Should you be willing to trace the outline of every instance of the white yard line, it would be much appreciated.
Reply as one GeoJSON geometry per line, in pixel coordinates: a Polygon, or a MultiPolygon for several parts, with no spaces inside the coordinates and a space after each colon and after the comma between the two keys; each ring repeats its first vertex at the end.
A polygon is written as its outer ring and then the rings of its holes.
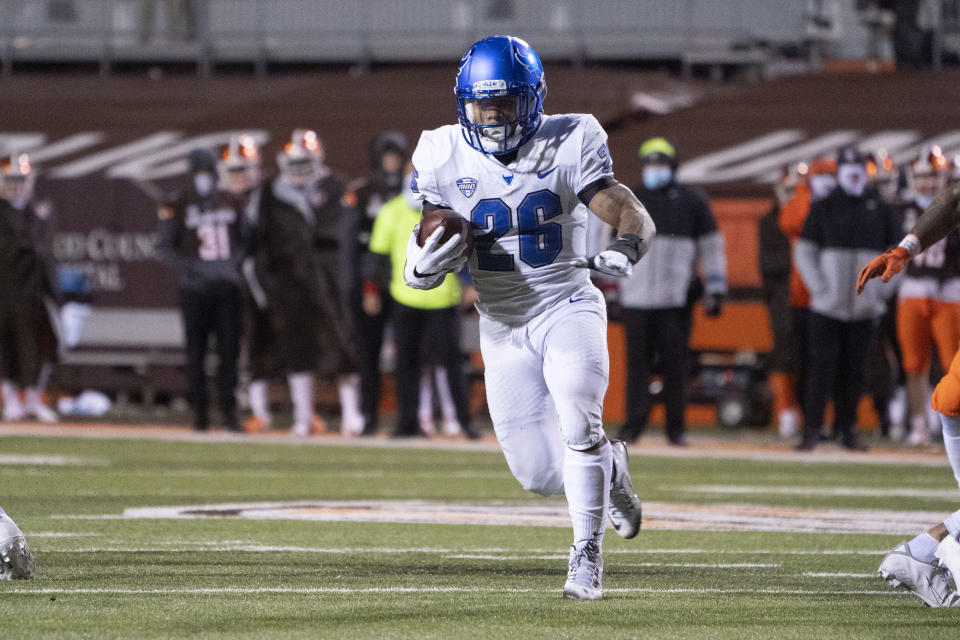
{"type": "MultiPolygon", "coordinates": [[[[343,548],[269,545],[261,545],[243,542],[233,544],[222,542],[191,542],[178,540],[159,544],[151,547],[86,547],[74,549],[45,550],[46,553],[184,553],[184,545],[196,546],[195,552],[300,553],[342,555],[365,554],[442,554],[452,559],[480,559],[503,560],[534,559],[567,559],[568,553],[562,549],[454,549],[438,547],[417,547],[403,548],[381,547],[347,547],[343,548]]],[[[794,550],[748,549],[743,548],[718,550],[704,549],[628,549],[606,550],[604,556],[661,555],[730,555],[837,556],[842,555],[861,556],[881,556],[889,550],[794,550]]],[[[695,563],[675,563],[670,566],[778,567],[780,563],[733,563],[717,564],[695,563]]],[[[669,566],[661,563],[645,564],[639,563],[630,566],[669,566]]]]}
{"type": "Polygon", "coordinates": [[[804,572],[802,577],[819,578],[850,578],[873,579],[878,579],[879,577],[877,573],[857,573],[835,572],[804,572]]]}
{"type": "Polygon", "coordinates": [[[0,454],[0,466],[14,465],[23,466],[59,466],[78,465],[83,466],[92,465],[101,466],[110,464],[107,460],[102,459],[57,455],[30,455],[0,454]]]}
{"type": "MultiPolygon", "coordinates": [[[[377,587],[363,588],[329,587],[293,588],[280,587],[272,588],[268,587],[252,588],[224,587],[220,588],[126,589],[95,588],[63,589],[48,588],[0,590],[0,597],[8,595],[213,595],[236,594],[383,594],[475,593],[559,593],[558,589],[486,588],[466,587],[377,587]]],[[[863,596],[905,596],[910,594],[902,591],[888,590],[820,590],[771,588],[765,589],[681,588],[658,589],[654,588],[606,588],[605,593],[641,594],[764,595],[863,596]]]]}
{"type": "Polygon", "coordinates": [[[27,537],[31,539],[36,538],[63,538],[86,537],[98,537],[102,534],[89,532],[81,533],[57,532],[26,532],[27,537]]]}
{"type": "Polygon", "coordinates": [[[900,497],[940,499],[960,501],[960,491],[956,488],[938,489],[896,488],[840,487],[766,486],[738,485],[695,485],[683,487],[660,487],[664,489],[670,489],[688,493],[737,495],[778,495],[860,497],[879,497],[883,498],[900,497]]]}

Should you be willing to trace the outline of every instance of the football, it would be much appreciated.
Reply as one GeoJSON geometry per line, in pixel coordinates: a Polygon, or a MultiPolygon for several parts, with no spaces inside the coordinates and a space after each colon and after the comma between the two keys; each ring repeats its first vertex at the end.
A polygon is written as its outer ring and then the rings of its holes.
{"type": "Polygon", "coordinates": [[[437,209],[424,214],[421,219],[418,240],[418,245],[422,247],[427,238],[431,235],[438,226],[443,226],[444,230],[441,235],[439,244],[442,244],[459,232],[466,242],[466,255],[471,255],[474,247],[474,241],[471,223],[455,211],[448,209],[437,209]]]}

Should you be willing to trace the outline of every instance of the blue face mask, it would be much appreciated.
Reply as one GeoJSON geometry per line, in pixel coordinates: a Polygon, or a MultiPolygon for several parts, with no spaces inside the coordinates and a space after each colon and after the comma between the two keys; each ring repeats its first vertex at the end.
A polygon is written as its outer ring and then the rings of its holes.
{"type": "Polygon", "coordinates": [[[668,185],[672,179],[672,171],[669,167],[663,166],[653,166],[642,169],[642,178],[645,188],[649,190],[655,190],[660,189],[668,185]]]}

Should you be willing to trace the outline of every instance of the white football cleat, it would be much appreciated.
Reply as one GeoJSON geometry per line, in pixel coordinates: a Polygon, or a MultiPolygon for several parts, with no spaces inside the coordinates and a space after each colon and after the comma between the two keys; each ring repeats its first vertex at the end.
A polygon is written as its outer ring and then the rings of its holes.
{"type": "Polygon", "coordinates": [[[26,416],[26,415],[23,405],[18,401],[13,401],[11,402],[4,402],[3,406],[2,417],[3,421],[8,422],[23,420],[26,416]]]}
{"type": "Polygon", "coordinates": [[[612,467],[609,509],[608,513],[611,523],[618,534],[624,538],[629,539],[635,537],[640,530],[642,521],[642,508],[641,503],[634,490],[628,467],[628,459],[625,442],[619,440],[611,440],[612,458],[612,467]]]}
{"type": "Polygon", "coordinates": [[[563,599],[577,599],[594,600],[602,598],[602,586],[603,558],[598,545],[592,540],[577,542],[571,547],[567,579],[563,591],[563,599]]]}
{"type": "Polygon", "coordinates": [[[0,580],[31,579],[35,572],[35,559],[21,530],[12,519],[0,509],[0,580]]]}
{"type": "Polygon", "coordinates": [[[27,406],[25,410],[26,414],[33,417],[40,422],[52,424],[59,422],[59,416],[55,411],[39,402],[38,404],[27,406]]]}
{"type": "Polygon", "coordinates": [[[459,421],[455,419],[443,419],[442,430],[444,435],[453,437],[463,435],[463,430],[459,421]]]}
{"type": "Polygon", "coordinates": [[[952,535],[948,535],[939,544],[935,553],[936,557],[940,559],[940,566],[946,569],[950,572],[952,578],[952,582],[955,592],[960,589],[960,544],[952,535]]]}
{"type": "Polygon", "coordinates": [[[948,571],[936,564],[924,562],[914,557],[907,542],[902,542],[886,555],[878,569],[878,575],[894,588],[905,587],[929,606],[934,608],[960,606],[960,597],[950,579],[948,571]]]}

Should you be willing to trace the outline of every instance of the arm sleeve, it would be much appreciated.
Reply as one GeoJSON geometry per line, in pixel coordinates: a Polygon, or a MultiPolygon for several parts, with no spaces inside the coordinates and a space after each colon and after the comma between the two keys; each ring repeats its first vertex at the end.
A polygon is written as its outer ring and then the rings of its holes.
{"type": "Polygon", "coordinates": [[[796,242],[793,251],[793,261],[804,283],[812,297],[816,297],[822,293],[827,282],[826,277],[821,271],[819,258],[822,246],[822,230],[819,223],[818,207],[814,206],[804,222],[800,238],[796,242]]]}
{"type": "Polygon", "coordinates": [[[694,192],[692,196],[697,208],[697,226],[696,249],[705,280],[705,292],[709,295],[716,294],[725,295],[727,291],[727,275],[724,236],[718,231],[715,219],[706,200],[694,192]]]}
{"type": "Polygon", "coordinates": [[[579,165],[579,173],[574,191],[579,194],[592,184],[605,179],[612,180],[614,176],[612,162],[607,144],[607,134],[594,116],[588,115],[583,118],[581,154],[579,165]]]}
{"type": "Polygon", "coordinates": [[[444,208],[451,208],[449,204],[444,201],[440,193],[435,170],[435,161],[433,149],[433,144],[428,132],[424,131],[413,154],[412,159],[414,169],[410,187],[412,191],[416,194],[425,202],[444,208]]]}
{"type": "Polygon", "coordinates": [[[158,210],[159,225],[158,230],[158,241],[157,246],[160,257],[179,277],[185,269],[185,259],[178,250],[180,231],[180,225],[172,207],[165,204],[160,204],[158,210]]]}

